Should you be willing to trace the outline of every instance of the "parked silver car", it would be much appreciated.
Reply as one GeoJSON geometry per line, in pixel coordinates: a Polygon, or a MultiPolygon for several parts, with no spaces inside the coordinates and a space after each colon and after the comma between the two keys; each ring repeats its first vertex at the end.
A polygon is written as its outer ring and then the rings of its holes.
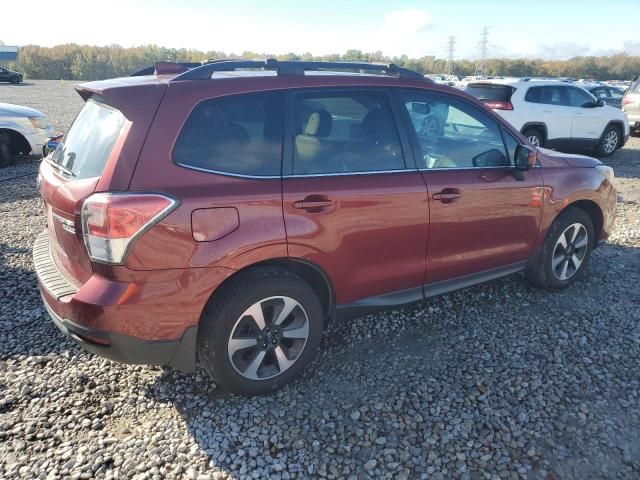
{"type": "Polygon", "coordinates": [[[48,138],[54,135],[53,127],[42,112],[28,107],[4,103],[0,103],[0,168],[6,167],[10,162],[13,156],[20,154],[37,156],[42,155],[43,147],[47,142],[48,138]]]}
{"type": "Polygon", "coordinates": [[[632,83],[622,100],[622,110],[627,114],[631,130],[640,131],[640,77],[638,77],[632,83]]]}

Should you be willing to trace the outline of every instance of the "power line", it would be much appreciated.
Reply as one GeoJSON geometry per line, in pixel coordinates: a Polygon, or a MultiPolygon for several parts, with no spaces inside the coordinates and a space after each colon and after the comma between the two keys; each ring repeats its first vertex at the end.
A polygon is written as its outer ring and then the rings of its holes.
{"type": "Polygon", "coordinates": [[[475,76],[480,76],[485,75],[485,64],[487,57],[488,53],[489,41],[489,34],[490,26],[484,26],[482,30],[480,40],[478,43],[478,48],[480,56],[480,59],[476,66],[475,76]]]}
{"type": "Polygon", "coordinates": [[[445,73],[449,75],[453,75],[453,67],[455,48],[456,40],[456,36],[449,36],[448,41],[448,48],[447,46],[448,52],[447,61],[445,69],[445,73]]]}

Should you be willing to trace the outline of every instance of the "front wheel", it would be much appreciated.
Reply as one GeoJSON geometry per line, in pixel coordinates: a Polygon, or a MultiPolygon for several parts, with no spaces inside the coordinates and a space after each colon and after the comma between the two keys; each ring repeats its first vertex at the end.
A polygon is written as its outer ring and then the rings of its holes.
{"type": "Polygon", "coordinates": [[[620,132],[618,128],[614,126],[609,126],[604,132],[598,145],[597,150],[599,155],[604,157],[609,156],[615,152],[618,148],[620,144],[621,140],[621,136],[620,132]]]}
{"type": "Polygon", "coordinates": [[[540,288],[555,289],[566,288],[582,274],[588,262],[595,241],[593,223],[589,215],[584,211],[576,207],[569,207],[561,213],[551,226],[540,250],[531,260],[526,272],[526,276],[529,281],[540,288]]]}
{"type": "Polygon", "coordinates": [[[298,376],[313,358],[319,345],[324,324],[323,311],[319,298],[306,281],[287,270],[259,268],[242,274],[220,290],[205,309],[201,321],[198,342],[198,357],[203,366],[219,387],[231,392],[246,395],[266,394],[280,388],[298,376]]]}

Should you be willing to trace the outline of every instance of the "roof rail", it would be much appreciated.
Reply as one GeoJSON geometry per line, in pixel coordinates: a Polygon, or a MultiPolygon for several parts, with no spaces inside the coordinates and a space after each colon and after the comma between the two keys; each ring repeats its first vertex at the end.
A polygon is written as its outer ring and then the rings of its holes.
{"type": "Polygon", "coordinates": [[[428,82],[433,82],[416,71],[400,67],[394,64],[386,64],[355,62],[294,61],[280,61],[270,58],[263,60],[230,60],[226,59],[209,61],[200,66],[191,69],[177,76],[170,81],[193,80],[206,80],[211,79],[212,74],[216,72],[231,71],[247,69],[275,71],[278,76],[303,75],[307,71],[335,71],[368,72],[402,78],[417,79],[428,82]]]}
{"type": "Polygon", "coordinates": [[[139,76],[165,74],[173,74],[186,72],[190,69],[201,66],[203,64],[199,62],[155,62],[154,65],[149,66],[131,74],[128,76],[139,76]]]}

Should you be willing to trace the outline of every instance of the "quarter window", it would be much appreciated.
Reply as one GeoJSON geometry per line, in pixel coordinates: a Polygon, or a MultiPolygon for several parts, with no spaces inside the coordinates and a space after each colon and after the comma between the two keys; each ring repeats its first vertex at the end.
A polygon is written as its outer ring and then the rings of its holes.
{"type": "Polygon", "coordinates": [[[178,138],[173,153],[174,162],[181,165],[215,172],[255,176],[279,176],[281,172],[283,125],[283,96],[276,92],[264,93],[238,95],[204,101],[197,105],[187,120],[178,138]]]}
{"type": "Polygon", "coordinates": [[[426,169],[490,167],[511,165],[498,124],[478,109],[464,102],[435,95],[415,92],[403,92],[403,101],[415,132],[420,151],[418,162],[419,168],[426,169]]]}
{"type": "Polygon", "coordinates": [[[383,92],[324,92],[322,93],[302,93],[294,96],[294,148],[293,173],[299,175],[370,172],[400,170],[406,168],[396,126],[386,96],[383,92]]]}

